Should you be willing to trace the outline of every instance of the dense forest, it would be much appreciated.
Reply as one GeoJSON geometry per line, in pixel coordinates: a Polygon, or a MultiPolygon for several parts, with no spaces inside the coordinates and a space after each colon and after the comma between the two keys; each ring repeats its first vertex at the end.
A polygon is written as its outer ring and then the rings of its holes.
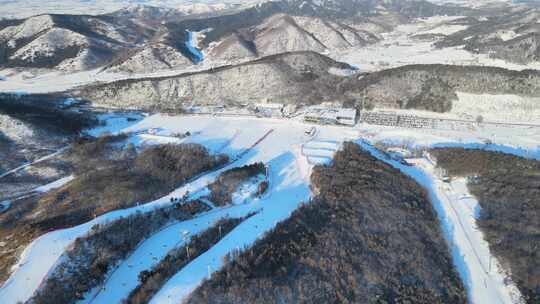
{"type": "Polygon", "coordinates": [[[88,221],[97,216],[114,210],[132,207],[139,203],[145,203],[163,196],[199,174],[216,168],[228,162],[227,155],[211,155],[205,147],[196,144],[164,145],[153,146],[137,151],[132,145],[126,144],[127,135],[116,135],[90,139],[82,138],[74,143],[64,157],[66,166],[70,166],[76,178],[65,185],[42,195],[33,196],[19,201],[16,205],[0,215],[0,239],[10,238],[0,255],[0,281],[6,279],[10,271],[10,267],[15,263],[20,249],[25,247],[32,240],[49,231],[74,226],[88,221]]]}
{"type": "Polygon", "coordinates": [[[436,158],[439,166],[447,170],[450,176],[468,176],[468,187],[471,193],[478,199],[481,209],[478,224],[490,246],[490,250],[494,253],[504,268],[509,271],[513,280],[519,288],[527,303],[540,303],[540,161],[527,159],[503,153],[480,150],[473,150],[458,148],[436,149],[431,152],[436,158]]]}
{"type": "Polygon", "coordinates": [[[195,144],[167,145],[161,145],[149,147],[137,152],[132,146],[119,149],[114,147],[119,145],[123,148],[124,135],[109,137],[105,137],[74,145],[71,153],[75,167],[76,178],[65,186],[49,193],[39,201],[39,208],[46,210],[43,216],[34,217],[29,224],[42,230],[63,228],[78,224],[89,220],[93,217],[113,210],[130,207],[140,202],[146,202],[160,197],[168,193],[195,176],[224,164],[228,161],[227,155],[213,156],[203,146],[195,144]]]}
{"type": "Polygon", "coordinates": [[[253,247],[237,254],[226,256],[226,266],[201,285],[186,302],[193,303],[467,303],[467,298],[461,280],[453,267],[448,248],[440,230],[440,225],[424,190],[418,184],[395,169],[373,157],[355,144],[346,143],[342,151],[337,152],[332,165],[315,167],[311,179],[316,194],[312,201],[295,211],[288,220],[278,224],[275,229],[255,243],[253,247]]]}
{"type": "Polygon", "coordinates": [[[154,212],[138,213],[103,224],[93,226],[89,234],[76,239],[74,243],[62,256],[41,287],[28,302],[36,304],[74,303],[78,300],[82,300],[84,295],[94,288],[98,287],[103,283],[107,276],[114,267],[136,249],[138,245],[153,234],[168,226],[168,224],[189,219],[199,213],[210,210],[207,206],[198,200],[182,203],[177,203],[172,206],[155,210],[154,212]]]}
{"type": "Polygon", "coordinates": [[[70,111],[65,109],[65,103],[67,96],[55,94],[35,94],[31,95],[25,94],[18,94],[0,93],[0,114],[4,114],[29,124],[39,130],[46,130],[51,134],[72,135],[76,135],[86,128],[97,125],[96,113],[83,109],[76,111],[70,111]]]}

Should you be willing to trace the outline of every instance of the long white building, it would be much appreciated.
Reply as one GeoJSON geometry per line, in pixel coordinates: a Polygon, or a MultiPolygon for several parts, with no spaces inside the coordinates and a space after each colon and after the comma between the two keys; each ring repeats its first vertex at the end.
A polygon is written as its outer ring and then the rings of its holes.
{"type": "Polygon", "coordinates": [[[338,124],[354,126],[356,123],[357,112],[356,109],[350,108],[328,108],[318,107],[316,108],[310,108],[306,114],[304,114],[304,120],[311,122],[329,124],[338,124]]]}

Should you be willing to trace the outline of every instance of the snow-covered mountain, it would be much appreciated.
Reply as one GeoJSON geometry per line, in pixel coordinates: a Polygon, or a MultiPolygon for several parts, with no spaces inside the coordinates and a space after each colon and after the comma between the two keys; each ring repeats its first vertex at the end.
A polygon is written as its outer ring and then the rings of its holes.
{"type": "Polygon", "coordinates": [[[0,66],[9,67],[23,67],[56,68],[64,70],[83,70],[97,67],[109,61],[121,50],[134,47],[154,35],[155,30],[126,18],[112,18],[108,16],[60,15],[39,15],[25,19],[5,21],[0,26],[0,66]]]}
{"type": "Polygon", "coordinates": [[[83,87],[70,93],[74,96],[98,105],[119,108],[146,109],[179,109],[192,106],[229,106],[267,102],[276,102],[298,106],[331,102],[358,107],[368,105],[392,108],[417,109],[443,113],[451,110],[460,93],[481,94],[508,94],[530,98],[540,98],[540,74],[532,70],[519,72],[495,67],[438,65],[413,65],[384,70],[379,72],[354,74],[354,69],[345,64],[334,61],[327,57],[315,52],[293,52],[272,55],[243,63],[197,72],[164,77],[136,78],[83,87]]]}
{"type": "Polygon", "coordinates": [[[377,31],[389,29],[412,18],[440,14],[455,14],[463,12],[458,8],[434,5],[425,1],[377,1],[354,0],[332,1],[312,1],[283,0],[262,3],[252,6],[205,4],[189,4],[194,9],[188,9],[184,6],[175,8],[135,5],[102,15],[75,15],[45,14],[22,19],[0,21],[0,67],[22,67],[51,68],[70,71],[84,70],[101,67],[115,71],[134,72],[150,72],[162,69],[186,67],[203,60],[223,62],[233,59],[246,59],[292,51],[310,51],[323,52],[364,45],[377,41],[377,31]],[[206,59],[199,53],[207,53],[206,59]]]}
{"type": "Polygon", "coordinates": [[[472,7],[480,7],[488,5],[495,5],[506,4],[514,2],[518,2],[519,1],[511,0],[477,0],[473,1],[467,0],[428,0],[431,2],[435,4],[439,4],[454,5],[472,7]]]}
{"type": "Polygon", "coordinates": [[[0,3],[2,10],[0,10],[0,19],[17,19],[26,18],[40,14],[62,14],[97,15],[110,13],[127,7],[140,5],[174,9],[186,14],[198,14],[215,12],[241,6],[249,5],[263,1],[255,0],[202,0],[198,1],[188,0],[68,0],[50,1],[28,0],[19,0],[15,1],[7,0],[2,0],[0,3]]]}
{"type": "Polygon", "coordinates": [[[297,51],[314,51],[318,52],[333,51],[353,47],[357,47],[378,41],[378,37],[370,32],[337,22],[316,17],[298,16],[293,16],[282,14],[276,14],[266,19],[259,25],[233,33],[217,42],[213,42],[209,49],[208,56],[209,60],[226,60],[255,57],[297,51]]]}
{"type": "Polygon", "coordinates": [[[351,70],[350,66],[332,60],[315,52],[297,52],[273,55],[245,63],[217,68],[195,73],[186,73],[174,76],[123,80],[105,84],[85,87],[73,93],[78,97],[99,105],[140,109],[158,108],[163,109],[180,109],[188,105],[208,105],[241,104],[256,102],[279,102],[297,105],[304,104],[318,103],[323,99],[330,99],[336,94],[335,87],[342,77],[330,73],[330,69],[343,70],[351,70]]]}
{"type": "Polygon", "coordinates": [[[487,54],[491,57],[521,64],[537,63],[540,62],[540,9],[523,6],[518,6],[506,8],[498,9],[499,14],[486,18],[471,18],[463,21],[469,26],[465,29],[449,35],[437,43],[438,47],[463,46],[467,50],[476,53],[487,54]]]}
{"type": "MultiPolygon", "coordinates": [[[[540,267],[535,242],[540,227],[536,216],[540,211],[540,101],[540,12],[531,6],[487,0],[469,3],[459,0],[280,0],[251,3],[175,0],[64,0],[36,5],[34,13],[46,7],[52,11],[0,22],[0,303],[134,303],[366,303],[540,303],[540,267]],[[72,11],[59,7],[72,2],[72,11]]],[[[13,9],[13,2],[0,1],[0,16],[13,9]]],[[[20,1],[23,16],[32,1],[20,1]]]]}

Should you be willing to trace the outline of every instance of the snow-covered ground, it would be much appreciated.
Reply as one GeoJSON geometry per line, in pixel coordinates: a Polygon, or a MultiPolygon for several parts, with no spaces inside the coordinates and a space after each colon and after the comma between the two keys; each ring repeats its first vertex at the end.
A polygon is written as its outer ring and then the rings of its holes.
{"type": "Polygon", "coordinates": [[[63,177],[56,180],[47,184],[37,187],[27,192],[23,193],[19,193],[17,197],[5,201],[0,203],[0,213],[1,213],[9,208],[14,204],[23,199],[28,198],[37,194],[42,194],[53,190],[62,187],[71,181],[76,177],[73,175],[70,175],[63,177]]]}
{"type": "Polygon", "coordinates": [[[101,125],[92,129],[85,131],[88,135],[96,137],[109,133],[112,134],[116,134],[129,127],[133,125],[144,117],[143,114],[138,113],[134,112],[111,112],[98,115],[97,118],[101,125]]]}
{"type": "Polygon", "coordinates": [[[437,4],[444,4],[448,5],[449,4],[475,8],[487,5],[500,4],[507,4],[512,2],[512,0],[472,0],[474,1],[468,0],[427,0],[430,2],[437,4]]]}
{"type": "Polygon", "coordinates": [[[189,31],[187,31],[188,38],[185,44],[187,48],[193,56],[194,58],[194,63],[199,63],[203,61],[204,60],[204,56],[201,52],[200,50],[195,47],[196,41],[196,39],[194,43],[193,33],[189,31]]]}
{"type": "Polygon", "coordinates": [[[529,158],[540,159],[540,127],[504,126],[496,126],[482,127],[466,130],[452,130],[418,129],[411,129],[369,125],[362,124],[358,128],[362,137],[374,143],[381,142],[398,145],[402,145],[410,149],[426,147],[464,147],[491,150],[502,150],[502,152],[529,158]]]}
{"type": "Polygon", "coordinates": [[[321,140],[317,139],[308,142],[302,146],[301,150],[302,154],[306,158],[309,163],[314,165],[319,164],[326,164],[330,163],[336,151],[338,151],[341,147],[341,143],[333,140],[321,140]]]}
{"type": "Polygon", "coordinates": [[[475,115],[481,115],[485,121],[513,123],[527,123],[540,125],[540,98],[530,98],[513,95],[505,95],[471,94],[458,92],[458,100],[453,102],[450,114],[454,114],[461,119],[475,120],[475,115]]]}
{"type": "Polygon", "coordinates": [[[5,114],[0,114],[0,129],[3,135],[10,139],[14,141],[29,141],[36,135],[35,132],[29,124],[5,114]]]}
{"type": "MultiPolygon", "coordinates": [[[[234,230],[219,243],[184,269],[191,269],[186,277],[184,271],[173,278],[172,282],[182,282],[190,286],[182,293],[174,293],[179,297],[198,285],[208,273],[208,264],[213,271],[220,269],[223,255],[239,247],[248,246],[281,220],[286,219],[299,204],[308,200],[310,193],[308,182],[311,166],[300,152],[301,145],[312,138],[305,134],[306,128],[311,127],[294,121],[270,120],[260,120],[248,118],[223,118],[208,116],[188,116],[180,117],[153,115],[124,130],[136,134],[141,131],[157,128],[162,128],[174,133],[184,133],[188,131],[193,135],[185,141],[203,144],[212,151],[226,153],[232,156],[243,155],[238,161],[218,171],[209,173],[178,189],[169,195],[155,201],[133,208],[111,212],[84,224],[71,228],[51,232],[40,237],[25,249],[10,278],[0,290],[0,299],[4,299],[6,303],[14,303],[27,300],[56,263],[59,257],[76,238],[85,234],[93,225],[131,214],[138,210],[147,211],[169,204],[171,197],[181,197],[188,191],[192,196],[201,191],[223,171],[235,166],[239,166],[259,161],[263,162],[269,166],[271,179],[271,192],[263,198],[228,208],[216,209],[202,215],[190,223],[183,223],[165,230],[152,237],[148,242],[154,245],[142,245],[134,255],[149,256],[149,252],[143,251],[150,249],[153,255],[162,256],[180,240],[162,236],[168,233],[174,235],[174,231],[185,230],[198,223],[209,226],[218,218],[236,215],[241,216],[253,211],[259,210],[258,214],[250,218],[234,230]],[[247,153],[243,153],[266,134],[270,134],[247,153]],[[153,243],[164,239],[164,243],[153,243]]],[[[134,286],[137,277],[123,275],[120,269],[107,282],[113,286],[105,288],[103,295],[106,299],[121,299],[130,289],[117,286],[134,286]]],[[[317,139],[337,141],[353,137],[357,131],[338,127],[326,127],[317,134],[317,139]]],[[[153,258],[136,267],[147,268],[157,262],[153,258]]],[[[166,295],[179,286],[170,284],[160,295],[166,295]]]]}
{"type": "Polygon", "coordinates": [[[458,267],[465,284],[469,286],[469,295],[473,303],[518,303],[520,299],[520,293],[515,285],[504,272],[490,252],[488,243],[484,240],[483,233],[477,228],[476,219],[480,211],[478,202],[468,191],[465,179],[457,179],[448,184],[444,183],[436,173],[434,165],[425,159],[412,161],[432,180],[431,192],[433,190],[444,212],[445,222],[449,225],[448,229],[452,237],[451,241],[455,248],[454,256],[455,262],[465,264],[458,267]],[[457,253],[461,256],[456,257],[457,253]]]}
{"type": "Polygon", "coordinates": [[[3,201],[1,201],[0,204],[0,213],[1,213],[10,208],[11,204],[11,201],[7,200],[3,201]]]}
{"type": "Polygon", "coordinates": [[[193,219],[174,224],[148,238],[136,251],[120,264],[108,279],[103,287],[94,290],[86,295],[85,299],[78,303],[120,303],[122,299],[127,297],[132,290],[138,285],[138,274],[145,270],[149,270],[156,264],[166,256],[169,251],[176,247],[182,246],[193,236],[209,228],[220,219],[225,218],[240,218],[245,216],[252,212],[257,212],[261,206],[258,202],[244,205],[213,210],[193,219]]]}
{"type": "MultiPolygon", "coordinates": [[[[183,241],[180,235],[187,231],[192,235],[209,227],[217,220],[224,217],[241,217],[253,211],[259,212],[242,223],[204,254],[195,259],[174,276],[153,299],[153,303],[179,303],[211,273],[223,267],[223,257],[229,252],[249,246],[277,223],[287,218],[301,203],[310,198],[309,178],[314,158],[320,157],[323,162],[328,162],[343,141],[362,138],[372,143],[389,142],[413,148],[420,146],[456,146],[485,148],[540,159],[540,128],[504,127],[457,131],[408,129],[363,125],[352,127],[316,126],[316,132],[307,132],[314,126],[296,120],[237,117],[217,117],[201,115],[187,116],[168,116],[155,114],[125,127],[112,123],[120,118],[112,116],[110,126],[116,131],[131,133],[130,141],[137,145],[143,144],[162,143],[162,137],[190,132],[191,136],[186,137],[182,141],[202,144],[214,153],[227,153],[234,159],[240,157],[237,161],[219,170],[205,174],[158,200],[127,209],[111,212],[84,224],[72,228],[55,231],[43,235],[26,248],[8,281],[0,290],[0,298],[6,303],[14,303],[27,300],[54,266],[61,255],[77,237],[84,235],[94,225],[132,214],[138,210],[145,212],[170,204],[170,197],[181,197],[189,191],[190,196],[196,197],[207,193],[207,186],[222,172],[230,168],[260,161],[269,166],[270,188],[268,194],[260,198],[222,208],[215,208],[190,220],[172,225],[150,237],[126,260],[117,267],[98,294],[96,289],[87,295],[84,302],[101,303],[117,303],[136,287],[138,272],[152,268],[172,247],[181,245],[183,241]],[[144,137],[151,131],[159,136],[155,138],[144,137]],[[483,144],[488,140],[494,143],[489,145],[483,144]]],[[[447,227],[456,227],[458,218],[470,225],[474,225],[474,202],[465,203],[460,217],[453,216],[443,207],[452,203],[454,196],[460,198],[465,195],[458,183],[446,202],[438,191],[436,178],[416,167],[405,167],[397,162],[388,161],[393,165],[407,172],[428,188],[436,200],[437,208],[447,238],[454,248],[454,258],[474,303],[496,303],[483,300],[503,298],[503,303],[512,303],[507,300],[513,291],[512,286],[501,286],[503,276],[494,263],[484,286],[475,280],[486,277],[481,272],[487,256],[484,243],[478,242],[473,249],[482,254],[480,259],[470,259],[470,244],[464,243],[457,230],[447,227]]],[[[472,229],[466,228],[463,233],[472,233],[472,229]]]]}
{"type": "Polygon", "coordinates": [[[69,147],[63,147],[52,153],[48,155],[42,157],[38,159],[15,168],[0,174],[0,179],[12,174],[18,171],[33,165],[47,160],[53,158],[66,151],[69,147]]]}
{"type": "Polygon", "coordinates": [[[454,47],[438,49],[433,46],[434,41],[420,41],[412,37],[419,34],[441,34],[448,35],[467,27],[460,25],[449,25],[447,22],[460,17],[450,17],[439,16],[430,18],[417,20],[412,23],[397,26],[393,31],[382,34],[383,39],[375,44],[359,48],[352,48],[328,55],[334,59],[348,63],[356,67],[363,72],[375,71],[412,64],[443,64],[466,65],[478,65],[493,66],[516,70],[533,69],[540,69],[540,62],[523,65],[511,63],[498,59],[490,58],[485,54],[474,54],[465,50],[461,47],[454,47]]]}
{"type": "MultiPolygon", "coordinates": [[[[60,92],[91,84],[100,83],[105,83],[119,80],[145,78],[148,77],[164,77],[209,70],[218,67],[231,64],[239,64],[248,61],[253,58],[245,58],[233,61],[216,61],[204,60],[195,65],[185,66],[181,66],[171,69],[159,70],[154,72],[138,73],[117,72],[108,70],[104,71],[100,68],[92,70],[73,72],[63,71],[59,71],[48,69],[33,69],[19,70],[11,68],[0,70],[0,77],[3,79],[0,82],[0,92],[5,93],[16,93],[20,94],[33,93],[41,93],[60,92]]],[[[202,59],[205,55],[194,48],[198,57],[202,59]]]]}
{"type": "Polygon", "coordinates": [[[534,127],[540,127],[540,98],[503,94],[498,95],[484,94],[474,94],[457,92],[458,99],[453,101],[450,112],[440,113],[423,110],[407,109],[399,109],[386,107],[374,106],[373,113],[397,115],[403,115],[451,121],[456,121],[476,123],[480,117],[484,129],[496,128],[497,125],[517,126],[521,125],[527,129],[534,127]]]}
{"type": "Polygon", "coordinates": [[[495,257],[491,255],[487,242],[483,239],[483,233],[477,228],[476,219],[478,211],[478,204],[468,191],[465,180],[458,179],[447,186],[436,173],[435,166],[428,158],[414,159],[407,159],[415,166],[407,166],[388,158],[361,139],[357,143],[377,158],[386,162],[417,181],[421,185],[427,189],[435,210],[441,222],[443,232],[451,250],[454,264],[464,283],[471,303],[521,303],[521,294],[510,278],[499,266],[495,257]]]}
{"type": "Polygon", "coordinates": [[[6,77],[6,80],[0,82],[0,92],[14,92],[37,93],[59,92],[75,88],[79,86],[102,82],[108,82],[125,79],[129,79],[147,77],[156,77],[176,75],[188,72],[194,72],[209,69],[213,66],[204,62],[198,65],[185,68],[169,70],[164,70],[151,73],[138,74],[118,73],[106,71],[99,69],[71,73],[62,71],[44,70],[29,70],[20,72],[12,69],[0,70],[0,76],[6,77]]]}
{"type": "Polygon", "coordinates": [[[64,177],[52,182],[45,185],[39,187],[34,190],[35,191],[44,193],[61,187],[68,183],[74,179],[74,175],[71,175],[64,177]]]}

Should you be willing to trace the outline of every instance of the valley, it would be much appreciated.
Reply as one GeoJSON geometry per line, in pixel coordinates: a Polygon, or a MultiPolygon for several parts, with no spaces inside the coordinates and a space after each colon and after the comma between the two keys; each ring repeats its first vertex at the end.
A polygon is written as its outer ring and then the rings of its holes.
{"type": "Polygon", "coordinates": [[[474,4],[462,1],[366,0],[217,2],[155,1],[137,5],[99,0],[92,4],[71,0],[41,6],[25,0],[17,12],[10,3],[0,3],[0,64],[0,303],[387,303],[536,303],[540,296],[538,254],[540,229],[537,173],[540,162],[540,78],[536,39],[540,14],[534,5],[492,0],[474,4]],[[64,2],[75,7],[66,12],[64,2]],[[99,9],[97,2],[111,6],[99,9]]]}

